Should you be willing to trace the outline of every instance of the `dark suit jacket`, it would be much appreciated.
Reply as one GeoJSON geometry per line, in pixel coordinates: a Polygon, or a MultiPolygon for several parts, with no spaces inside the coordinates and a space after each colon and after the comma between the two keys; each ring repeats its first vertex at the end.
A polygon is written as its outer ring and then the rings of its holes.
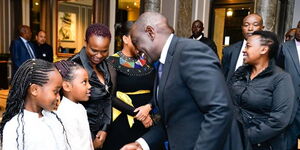
{"type": "Polygon", "coordinates": [[[298,103],[295,107],[294,109],[296,112],[295,116],[296,116],[294,121],[290,129],[289,130],[289,134],[291,138],[292,142],[287,144],[289,145],[288,146],[297,144],[296,143],[297,141],[296,137],[300,135],[300,109],[299,105],[300,95],[300,67],[297,49],[296,47],[295,40],[291,40],[293,41],[288,41],[284,43],[280,46],[279,53],[279,54],[276,61],[278,65],[291,75],[295,91],[296,98],[298,103]]]}
{"type": "Polygon", "coordinates": [[[222,61],[222,68],[226,81],[228,81],[230,79],[233,74],[235,70],[236,65],[239,55],[240,52],[242,47],[243,41],[240,41],[224,48],[222,54],[223,52],[222,61]]]}
{"type": "Polygon", "coordinates": [[[37,45],[39,44],[36,42],[34,42],[35,49],[37,54],[37,58],[45,60],[51,62],[53,62],[53,50],[51,46],[46,43],[41,45],[37,45]]]}
{"type": "MultiPolygon", "coordinates": [[[[12,41],[10,47],[10,51],[12,63],[12,75],[14,75],[16,71],[22,64],[22,63],[31,58],[29,53],[24,43],[20,37],[16,38],[18,39],[12,41]]],[[[31,47],[36,57],[36,52],[32,43],[30,41],[29,44],[31,47]]]]}
{"type": "Polygon", "coordinates": [[[162,76],[159,85],[158,99],[154,102],[158,108],[162,120],[147,133],[143,137],[150,147],[150,149],[155,149],[155,147],[165,137],[167,137],[170,145],[171,150],[191,150],[193,149],[218,150],[222,147],[226,138],[229,125],[231,122],[231,101],[220,66],[219,60],[210,48],[204,44],[194,40],[181,38],[174,36],[169,47],[165,64],[164,64],[162,76]]]}
{"type": "MultiPolygon", "coordinates": [[[[202,42],[207,45],[214,51],[217,56],[218,56],[217,46],[216,45],[214,41],[209,39],[206,37],[204,37],[203,33],[202,36],[198,41],[202,42]]],[[[193,36],[191,36],[190,39],[193,39],[193,36]]]]}

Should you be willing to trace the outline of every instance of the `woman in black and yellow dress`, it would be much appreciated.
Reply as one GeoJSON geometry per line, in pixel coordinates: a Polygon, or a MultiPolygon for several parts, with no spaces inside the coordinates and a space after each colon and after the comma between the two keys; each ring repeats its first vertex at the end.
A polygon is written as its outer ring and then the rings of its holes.
{"type": "MultiPolygon", "coordinates": [[[[130,25],[128,22],[123,30],[123,49],[108,58],[107,61],[110,66],[110,70],[112,78],[113,85],[113,90],[121,103],[125,104],[132,107],[131,112],[123,112],[122,109],[113,108],[113,122],[110,128],[110,131],[104,144],[103,150],[119,150],[122,146],[126,144],[135,141],[145,133],[149,130],[146,128],[152,125],[152,121],[149,115],[149,111],[151,110],[151,105],[149,104],[153,94],[152,92],[154,84],[155,74],[155,70],[151,65],[147,64],[146,60],[142,57],[138,55],[137,51],[133,45],[131,41],[130,36],[128,32],[130,25]],[[127,114],[135,114],[132,116],[127,114]]],[[[116,103],[115,99],[112,103],[116,103]]],[[[119,106],[114,104],[113,104],[113,106],[119,106]]]]}

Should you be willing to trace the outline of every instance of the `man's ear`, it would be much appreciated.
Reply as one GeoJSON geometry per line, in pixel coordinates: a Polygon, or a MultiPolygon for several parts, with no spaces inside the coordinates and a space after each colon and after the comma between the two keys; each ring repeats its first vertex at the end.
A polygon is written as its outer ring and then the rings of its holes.
{"type": "Polygon", "coordinates": [[[148,35],[152,41],[153,41],[155,37],[154,28],[151,26],[146,26],[145,31],[148,35]]]}
{"type": "Polygon", "coordinates": [[[64,91],[69,92],[72,90],[72,84],[71,83],[67,81],[63,81],[62,86],[62,87],[64,91]]]}
{"type": "Polygon", "coordinates": [[[36,84],[33,84],[29,86],[29,93],[34,96],[37,96],[41,87],[40,86],[36,84]]]}

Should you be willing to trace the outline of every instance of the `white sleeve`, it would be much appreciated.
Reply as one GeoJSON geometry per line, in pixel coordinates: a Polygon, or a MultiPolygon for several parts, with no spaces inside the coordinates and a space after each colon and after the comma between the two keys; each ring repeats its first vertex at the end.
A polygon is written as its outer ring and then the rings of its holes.
{"type": "Polygon", "coordinates": [[[141,146],[143,150],[150,150],[149,146],[146,141],[142,138],[140,138],[137,140],[135,141],[138,142],[141,146]]]}
{"type": "MultiPolygon", "coordinates": [[[[3,137],[2,150],[18,150],[16,140],[17,137],[16,132],[16,128],[17,130],[16,124],[13,124],[13,122],[9,122],[11,121],[7,122],[4,128],[3,133],[3,137]]],[[[18,145],[22,147],[22,143],[18,143],[20,144],[18,145]]],[[[22,137],[22,135],[18,135],[21,137],[22,137]]],[[[13,121],[15,120],[10,120],[13,121]]]]}

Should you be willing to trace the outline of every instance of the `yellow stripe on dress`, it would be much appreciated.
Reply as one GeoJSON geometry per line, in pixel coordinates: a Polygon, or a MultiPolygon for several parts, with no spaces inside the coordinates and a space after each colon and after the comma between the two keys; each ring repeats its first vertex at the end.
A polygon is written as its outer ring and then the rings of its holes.
{"type": "MultiPolygon", "coordinates": [[[[130,97],[127,95],[134,95],[145,94],[150,93],[150,90],[138,90],[140,91],[132,92],[126,92],[126,93],[119,91],[117,91],[116,96],[117,94],[117,98],[118,98],[127,104],[133,107],[134,107],[132,103],[132,101],[130,97]]],[[[113,122],[121,113],[122,112],[117,109],[113,107],[113,122]]],[[[134,123],[134,117],[133,117],[129,115],[127,115],[128,122],[130,127],[131,128],[134,123]]]]}

